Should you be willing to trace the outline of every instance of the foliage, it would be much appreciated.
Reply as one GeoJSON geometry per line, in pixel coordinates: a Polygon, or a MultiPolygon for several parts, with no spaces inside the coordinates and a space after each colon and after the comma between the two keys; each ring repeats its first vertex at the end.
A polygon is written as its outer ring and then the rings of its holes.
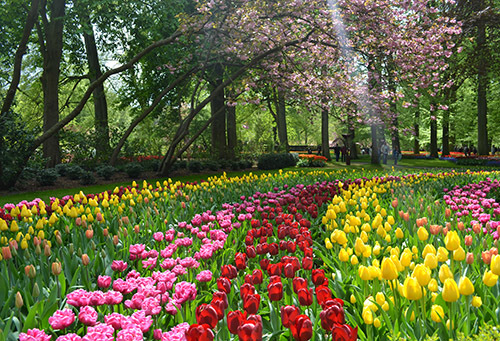
{"type": "Polygon", "coordinates": [[[258,159],[258,166],[257,164],[258,169],[268,170],[271,169],[280,169],[295,166],[297,162],[296,158],[290,153],[283,153],[279,154],[265,154],[261,155],[258,159]]]}
{"type": "Polygon", "coordinates": [[[123,168],[124,170],[130,178],[139,178],[139,177],[143,171],[143,168],[141,164],[133,162],[133,163],[126,164],[123,168]]]}
{"type": "Polygon", "coordinates": [[[37,181],[40,185],[45,186],[49,186],[54,185],[57,180],[59,176],[58,171],[54,168],[47,168],[49,169],[44,169],[39,171],[37,175],[37,181]]]}
{"type": "Polygon", "coordinates": [[[74,164],[68,164],[68,166],[62,167],[59,169],[64,169],[64,176],[65,176],[72,180],[80,180],[85,171],[83,168],[78,165],[74,164]]]}
{"type": "Polygon", "coordinates": [[[117,171],[116,168],[110,165],[101,165],[97,167],[96,170],[97,175],[106,180],[109,180],[116,172],[117,171]]]}
{"type": "Polygon", "coordinates": [[[204,163],[203,168],[208,169],[212,171],[217,171],[220,167],[220,165],[217,161],[213,160],[205,160],[204,163]]]}
{"type": "Polygon", "coordinates": [[[80,183],[83,185],[91,185],[96,183],[96,180],[94,176],[93,172],[89,171],[83,171],[83,172],[80,176],[80,183]]]}
{"type": "Polygon", "coordinates": [[[201,161],[195,160],[190,160],[187,165],[187,169],[191,171],[191,172],[198,173],[203,169],[203,165],[201,161]]]}

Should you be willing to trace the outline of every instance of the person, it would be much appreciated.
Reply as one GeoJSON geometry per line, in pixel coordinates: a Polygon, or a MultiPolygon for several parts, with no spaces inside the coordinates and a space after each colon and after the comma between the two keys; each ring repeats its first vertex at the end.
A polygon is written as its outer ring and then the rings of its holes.
{"type": "Polygon", "coordinates": [[[341,161],[344,162],[345,162],[346,153],[347,149],[346,146],[342,146],[340,150],[341,154],[341,161]]]}
{"type": "Polygon", "coordinates": [[[340,152],[340,148],[337,143],[336,145],[335,143],[334,149],[336,161],[337,163],[339,160],[340,152]]]}
{"type": "Polygon", "coordinates": [[[389,151],[389,146],[387,145],[385,141],[382,143],[381,150],[380,149],[383,162],[383,164],[387,164],[387,159],[389,151]]]}
{"type": "Polygon", "coordinates": [[[468,146],[465,146],[463,150],[464,154],[466,157],[469,156],[469,150],[468,146]]]}
{"type": "Polygon", "coordinates": [[[396,146],[393,150],[394,165],[397,165],[400,155],[400,153],[397,147],[396,146]]]}
{"type": "Polygon", "coordinates": [[[321,155],[322,147],[320,144],[317,149],[317,155],[321,155]]]}

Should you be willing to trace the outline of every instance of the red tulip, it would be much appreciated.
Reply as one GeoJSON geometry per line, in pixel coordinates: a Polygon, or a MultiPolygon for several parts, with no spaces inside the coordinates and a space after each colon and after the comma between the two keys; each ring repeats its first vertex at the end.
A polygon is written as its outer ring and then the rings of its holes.
{"type": "Polygon", "coordinates": [[[228,308],[228,302],[227,295],[225,292],[221,291],[217,291],[213,293],[213,297],[212,301],[217,300],[222,300],[224,303],[224,307],[225,309],[228,308]]]}
{"type": "MultiPolygon", "coordinates": [[[[279,249],[282,251],[287,250],[287,241],[283,240],[280,240],[279,245],[279,249]]],[[[282,239],[284,238],[279,238],[282,239]]]]}
{"type": "Polygon", "coordinates": [[[311,339],[312,335],[312,323],[308,316],[304,315],[299,315],[295,320],[295,322],[291,324],[290,328],[293,336],[295,340],[300,341],[307,341],[311,339]]]}
{"type": "Polygon", "coordinates": [[[277,263],[275,264],[269,264],[268,269],[267,267],[267,271],[269,275],[270,276],[281,276],[281,268],[282,264],[281,263],[277,263]]]}
{"type": "Polygon", "coordinates": [[[328,300],[332,299],[332,293],[328,286],[320,285],[322,286],[317,286],[315,290],[318,303],[322,306],[328,300]]]}
{"type": "Polygon", "coordinates": [[[262,323],[260,323],[254,320],[246,320],[238,329],[238,337],[240,341],[261,341],[262,339],[262,323]]]}
{"type": "Polygon", "coordinates": [[[245,296],[243,300],[244,300],[243,306],[245,311],[249,314],[256,314],[258,310],[260,303],[260,295],[256,294],[252,294],[250,293],[245,296]]]}
{"type": "Polygon", "coordinates": [[[317,286],[322,285],[326,279],[325,274],[323,269],[313,269],[312,272],[312,282],[317,286]]]}
{"type": "Polygon", "coordinates": [[[295,277],[292,282],[294,292],[297,293],[299,289],[303,288],[305,289],[309,288],[307,286],[307,281],[303,278],[299,277],[295,277]]]}
{"type": "Polygon", "coordinates": [[[231,265],[225,265],[221,267],[221,276],[229,279],[233,279],[237,277],[237,270],[235,266],[231,265]]]}
{"type": "Polygon", "coordinates": [[[267,286],[269,298],[270,301],[278,301],[282,299],[283,295],[283,285],[280,280],[280,282],[273,282],[271,283],[267,286]]]}
{"type": "Polygon", "coordinates": [[[253,284],[253,276],[250,274],[246,274],[244,280],[245,283],[253,284]]]}
{"type": "Polygon", "coordinates": [[[357,340],[358,327],[354,328],[346,324],[334,324],[332,330],[332,331],[333,340],[346,341],[353,341],[357,340]]]}
{"type": "Polygon", "coordinates": [[[304,257],[302,261],[302,268],[306,270],[311,270],[313,265],[313,259],[310,257],[304,257]]]}
{"type": "Polygon", "coordinates": [[[298,307],[292,306],[286,305],[288,306],[282,306],[281,309],[281,320],[284,327],[289,328],[291,324],[295,322],[296,317],[300,314],[300,311],[298,307]]]}
{"type": "Polygon", "coordinates": [[[258,269],[254,269],[256,270],[253,270],[252,275],[253,285],[260,284],[263,282],[263,275],[262,270],[258,269]]]}
{"type": "Polygon", "coordinates": [[[224,277],[219,277],[217,280],[217,286],[219,291],[222,291],[228,294],[231,292],[231,282],[228,278],[224,277]]]}
{"type": "Polygon", "coordinates": [[[248,246],[247,245],[246,251],[248,258],[252,258],[252,259],[256,257],[257,254],[256,251],[255,247],[252,245],[248,246]]]}
{"type": "Polygon", "coordinates": [[[272,255],[277,255],[279,252],[279,247],[277,243],[272,243],[270,244],[269,245],[269,250],[268,252],[272,255]]]}
{"type": "Polygon", "coordinates": [[[328,332],[333,328],[334,324],[345,324],[345,316],[343,308],[339,303],[330,307],[324,310],[320,314],[321,324],[323,328],[328,332]]]}
{"type": "Polygon", "coordinates": [[[246,312],[242,312],[238,310],[236,311],[232,311],[228,312],[227,316],[227,320],[228,328],[231,333],[236,335],[238,333],[238,329],[246,320],[247,313],[246,312]]]}
{"type": "Polygon", "coordinates": [[[247,257],[245,253],[243,253],[239,252],[235,254],[235,261],[236,267],[238,270],[242,270],[246,268],[246,257],[247,257]]]}
{"type": "Polygon", "coordinates": [[[246,295],[255,293],[255,288],[252,284],[248,283],[244,283],[240,288],[240,295],[242,299],[244,299],[246,295]]]}
{"type": "Polygon", "coordinates": [[[313,300],[313,298],[312,289],[306,289],[302,288],[298,290],[297,293],[299,300],[299,304],[302,306],[309,306],[312,304],[313,300]]]}
{"type": "Polygon", "coordinates": [[[208,325],[202,325],[194,324],[189,327],[189,329],[185,332],[186,340],[189,341],[211,341],[214,339],[214,335],[212,331],[208,325]]]}
{"type": "Polygon", "coordinates": [[[291,263],[287,263],[284,267],[283,271],[286,278],[294,278],[295,276],[295,271],[293,265],[291,263]]]}
{"type": "Polygon", "coordinates": [[[201,324],[206,324],[212,329],[217,325],[218,319],[218,315],[216,310],[212,305],[208,304],[201,304],[196,310],[196,319],[198,324],[203,325],[201,324]]]}
{"type": "Polygon", "coordinates": [[[247,234],[246,238],[245,239],[245,244],[248,246],[252,245],[253,247],[254,240],[253,236],[247,234]]]}
{"type": "Polygon", "coordinates": [[[288,252],[291,253],[295,253],[296,251],[296,246],[297,246],[295,242],[291,241],[288,241],[287,246],[288,252]]]}
{"type": "Polygon", "coordinates": [[[259,263],[260,263],[260,266],[262,270],[267,270],[268,267],[270,263],[270,260],[268,258],[264,258],[262,259],[261,259],[259,263]]]}
{"type": "Polygon", "coordinates": [[[311,257],[312,259],[313,255],[313,251],[312,248],[306,247],[308,248],[304,248],[303,253],[304,251],[304,257],[311,257]]]}

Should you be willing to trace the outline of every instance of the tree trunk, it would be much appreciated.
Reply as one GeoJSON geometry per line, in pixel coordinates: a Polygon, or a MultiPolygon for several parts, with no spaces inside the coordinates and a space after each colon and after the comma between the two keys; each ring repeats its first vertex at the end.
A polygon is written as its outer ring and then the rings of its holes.
{"type": "Polygon", "coordinates": [[[377,129],[378,131],[378,126],[372,122],[371,127],[372,150],[371,157],[371,164],[380,164],[379,155],[380,155],[378,134],[377,129]]]}
{"type": "Polygon", "coordinates": [[[449,125],[449,120],[450,114],[448,110],[443,111],[442,132],[442,154],[440,155],[445,156],[450,155],[450,149],[449,130],[450,132],[449,125]]]}
{"type": "Polygon", "coordinates": [[[413,153],[417,155],[420,154],[419,132],[420,124],[419,126],[420,120],[420,110],[418,106],[416,113],[415,111],[414,131],[414,142],[413,153]]]}
{"type": "MultiPolygon", "coordinates": [[[[95,141],[96,159],[101,161],[109,157],[110,149],[107,103],[103,83],[100,83],[93,92],[94,108],[94,123],[96,136],[95,141]]],[[[102,75],[95,39],[93,27],[87,12],[82,15],[83,24],[87,29],[83,32],[89,68],[89,74],[91,83],[97,80],[102,75]]]]}
{"type": "Polygon", "coordinates": [[[357,149],[357,147],[354,139],[355,137],[355,131],[353,127],[351,126],[349,126],[349,130],[348,130],[350,138],[349,137],[350,143],[349,147],[350,149],[350,158],[351,160],[356,159],[358,158],[357,149]]]}
{"type": "Polygon", "coordinates": [[[236,120],[236,106],[226,106],[227,124],[227,155],[229,159],[234,160],[236,159],[237,135],[236,120]]]}
{"type": "Polygon", "coordinates": [[[485,23],[479,20],[477,27],[477,49],[479,57],[477,75],[478,80],[477,97],[477,108],[478,134],[477,149],[479,155],[489,155],[488,142],[487,117],[487,87],[488,83],[487,68],[488,67],[487,62],[485,45],[486,43],[486,28],[485,23]]]}
{"type": "MultiPolygon", "coordinates": [[[[51,21],[44,20],[44,31],[45,45],[42,39],[43,71],[41,78],[44,101],[43,131],[46,132],[59,121],[59,87],[58,89],[63,43],[63,33],[65,9],[65,0],[54,0],[51,4],[51,21]]],[[[46,167],[53,167],[61,161],[61,157],[58,134],[55,134],[43,142],[43,157],[47,159],[46,167]]]]}
{"type": "Polygon", "coordinates": [[[321,144],[322,156],[326,157],[330,162],[331,158],[330,156],[329,141],[329,111],[323,107],[322,112],[322,121],[321,130],[322,142],[321,144]]]}
{"type": "MultiPolygon", "coordinates": [[[[219,159],[227,159],[226,150],[227,147],[226,142],[226,114],[215,117],[215,113],[219,111],[220,108],[225,107],[225,100],[224,91],[220,91],[211,101],[211,115],[214,119],[211,125],[212,149],[213,153],[213,157],[219,159]]],[[[221,85],[223,81],[223,70],[222,65],[218,64],[214,68],[216,79],[213,85],[213,89],[214,89],[221,85]]]]}
{"type": "Polygon", "coordinates": [[[437,159],[438,155],[437,136],[437,117],[435,117],[435,111],[431,111],[430,128],[430,156],[437,159]]]}
{"type": "Polygon", "coordinates": [[[287,136],[286,111],[286,107],[285,98],[283,91],[278,89],[277,93],[278,93],[276,106],[277,116],[277,125],[279,141],[280,144],[279,149],[282,152],[288,152],[289,148],[287,136]]]}

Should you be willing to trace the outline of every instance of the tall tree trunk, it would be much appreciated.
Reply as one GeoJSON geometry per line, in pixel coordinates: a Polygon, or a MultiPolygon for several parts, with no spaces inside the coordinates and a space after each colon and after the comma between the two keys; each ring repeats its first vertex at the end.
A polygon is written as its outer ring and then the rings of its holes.
{"type": "Polygon", "coordinates": [[[321,134],[322,140],[321,138],[322,144],[321,142],[322,155],[328,159],[329,160],[331,159],[330,155],[329,142],[329,111],[323,107],[322,112],[322,118],[321,123],[322,121],[321,130],[321,134]]]}
{"type": "MultiPolygon", "coordinates": [[[[486,43],[486,26],[483,21],[479,20],[477,26],[477,49],[479,57],[477,75],[478,82],[477,93],[477,106],[478,134],[477,149],[479,155],[489,155],[488,141],[487,118],[487,94],[488,77],[487,73],[488,64],[485,47],[486,43]]],[[[484,7],[484,1],[480,1],[482,10],[484,7]]]]}
{"type": "Polygon", "coordinates": [[[371,125],[371,134],[372,144],[371,151],[372,149],[371,158],[371,164],[380,164],[379,155],[380,157],[380,145],[378,135],[378,125],[373,123],[371,125]]]}
{"type": "Polygon", "coordinates": [[[450,114],[448,110],[443,111],[442,132],[442,156],[449,155],[450,155],[450,149],[449,130],[450,132],[449,126],[449,122],[450,114]]]}
{"type": "MultiPolygon", "coordinates": [[[[109,157],[110,151],[109,131],[108,120],[108,110],[104,87],[103,83],[100,83],[93,92],[94,110],[94,123],[96,134],[95,143],[96,155],[96,159],[101,161],[109,157]]],[[[102,75],[92,24],[86,11],[82,16],[82,20],[86,29],[84,32],[84,38],[89,68],[89,74],[91,83],[97,80],[102,75]]]]}
{"type": "MultiPolygon", "coordinates": [[[[45,38],[45,43],[40,38],[43,58],[43,72],[41,78],[44,101],[43,131],[46,132],[59,121],[59,87],[58,89],[63,43],[63,33],[65,9],[65,0],[53,0],[50,6],[51,20],[48,22],[45,12],[45,8],[40,9],[44,26],[43,35],[41,38],[45,38]]],[[[43,142],[43,157],[48,159],[46,166],[53,167],[61,161],[61,157],[58,134],[55,134],[43,142]]]]}
{"type": "Polygon", "coordinates": [[[226,106],[227,124],[227,154],[228,158],[232,160],[236,159],[237,136],[236,119],[236,106],[226,106]]]}
{"type": "Polygon", "coordinates": [[[350,149],[350,156],[351,160],[356,159],[358,158],[357,149],[357,147],[354,139],[355,137],[355,129],[350,125],[348,130],[350,138],[349,137],[350,143],[349,147],[350,149]]]}
{"type": "Polygon", "coordinates": [[[437,117],[435,117],[436,111],[432,110],[431,109],[430,130],[430,156],[437,159],[438,155],[437,134],[437,117]]]}
{"type": "MultiPolygon", "coordinates": [[[[214,119],[211,125],[212,147],[213,153],[213,157],[220,159],[227,159],[226,150],[227,146],[226,143],[226,115],[219,115],[215,117],[215,113],[217,113],[220,108],[225,107],[225,100],[224,91],[220,91],[211,101],[211,114],[214,119]]],[[[213,89],[215,89],[223,83],[223,70],[222,65],[218,64],[214,68],[216,79],[213,85],[213,89]]]]}
{"type": "Polygon", "coordinates": [[[289,148],[287,135],[286,112],[286,108],[285,97],[283,91],[278,89],[277,93],[277,101],[276,105],[277,109],[276,108],[277,114],[277,122],[278,136],[280,145],[279,150],[283,152],[288,152],[289,148]]]}
{"type": "Polygon", "coordinates": [[[420,137],[420,109],[421,108],[417,107],[417,111],[415,112],[414,131],[414,142],[413,153],[418,155],[420,152],[420,145],[419,141],[420,137]]]}

